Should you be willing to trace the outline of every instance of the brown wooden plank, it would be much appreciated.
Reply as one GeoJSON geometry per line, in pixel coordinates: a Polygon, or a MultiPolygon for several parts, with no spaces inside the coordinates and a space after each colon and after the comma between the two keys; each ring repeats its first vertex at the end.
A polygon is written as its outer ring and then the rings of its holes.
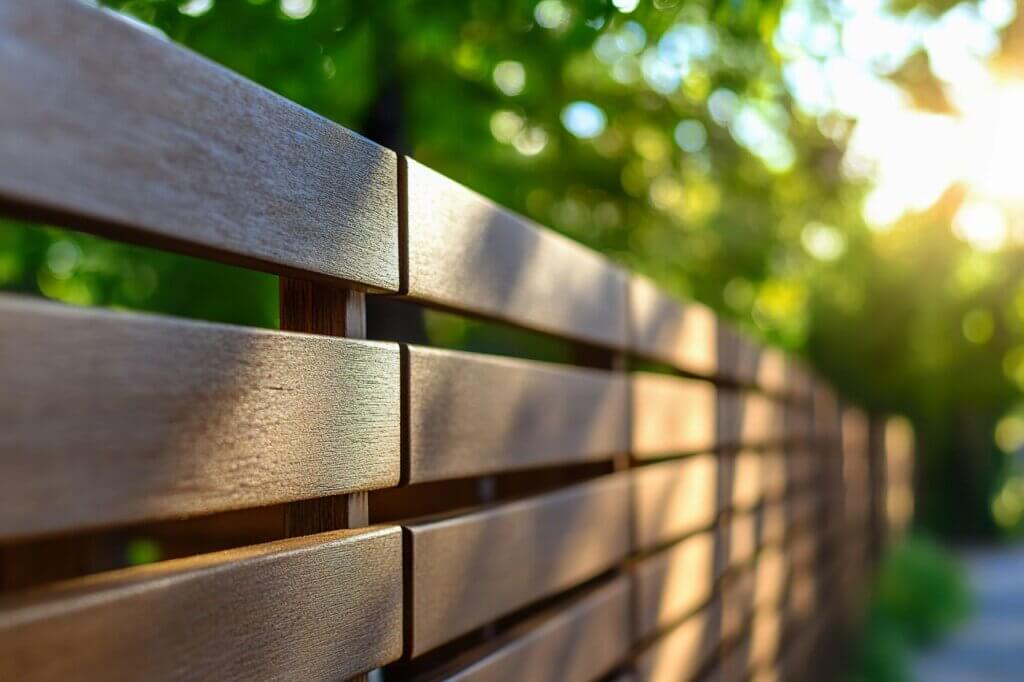
{"type": "Polygon", "coordinates": [[[71,307],[12,296],[0,296],[0,374],[5,380],[0,399],[0,537],[26,536],[72,528],[190,515],[396,485],[399,475],[399,354],[397,346],[71,307]]]}
{"type": "Polygon", "coordinates": [[[777,546],[770,546],[763,549],[758,555],[755,570],[754,603],[756,607],[775,607],[782,599],[788,579],[789,563],[787,554],[783,549],[777,546]]]}
{"type": "Polygon", "coordinates": [[[717,318],[709,308],[694,302],[683,304],[665,294],[652,282],[644,277],[633,276],[630,283],[630,349],[643,357],[673,365],[680,370],[709,377],[717,372],[718,359],[717,318]]]}
{"type": "Polygon", "coordinates": [[[722,417],[719,421],[719,438],[722,444],[735,447],[762,446],[778,444],[786,440],[789,435],[786,430],[786,404],[760,392],[749,390],[740,391],[722,390],[722,417]]]}
{"type": "Polygon", "coordinates": [[[885,510],[887,542],[895,542],[904,535],[913,517],[914,503],[914,430],[910,421],[902,417],[889,417],[885,423],[884,440],[885,462],[885,488],[883,494],[885,510]]]}
{"type": "Polygon", "coordinates": [[[721,601],[722,605],[722,616],[721,639],[726,642],[734,642],[739,638],[743,631],[748,626],[753,609],[753,601],[755,586],[755,575],[753,566],[747,565],[740,569],[734,570],[726,575],[723,580],[721,601]]]}
{"type": "Polygon", "coordinates": [[[560,366],[552,364],[427,348],[409,347],[409,482],[415,483],[548,465],[609,459],[628,450],[628,378],[622,373],[560,366]]]}
{"type": "Polygon", "coordinates": [[[715,609],[705,608],[695,613],[679,625],[655,641],[638,656],[635,665],[638,680],[645,682],[683,682],[694,679],[700,671],[709,661],[719,642],[718,626],[714,615],[715,609]]]}
{"type": "Polygon", "coordinates": [[[777,395],[785,395],[791,392],[790,377],[791,364],[785,353],[776,348],[766,347],[761,347],[756,354],[756,368],[754,372],[754,383],[763,390],[769,393],[777,395]]]}
{"type": "Polygon", "coordinates": [[[757,387],[775,395],[789,395],[797,389],[793,383],[796,379],[793,361],[781,350],[756,343],[741,331],[733,327],[722,330],[724,345],[722,352],[722,374],[731,380],[748,387],[757,387]]]}
{"type": "Polygon", "coordinates": [[[760,467],[762,495],[765,500],[775,500],[779,498],[785,493],[787,486],[787,462],[785,453],[780,450],[770,450],[763,453],[760,467]]]}
{"type": "Polygon", "coordinates": [[[633,435],[632,454],[638,458],[651,458],[713,449],[716,444],[716,402],[714,385],[709,382],[651,373],[635,373],[633,377],[632,389],[633,411],[633,435]]]}
{"type": "Polygon", "coordinates": [[[13,0],[0,4],[0,190],[0,202],[16,212],[104,235],[286,274],[306,273],[317,278],[344,280],[374,289],[395,291],[399,288],[397,162],[393,153],[115,15],[80,3],[13,0]]]}
{"type": "Polygon", "coordinates": [[[741,413],[741,421],[739,443],[746,444],[761,445],[778,443],[786,438],[786,434],[783,428],[784,424],[784,405],[761,393],[749,391],[742,396],[741,413]]]}
{"type": "Polygon", "coordinates": [[[788,523],[787,512],[787,500],[779,500],[774,502],[766,503],[762,510],[761,525],[761,543],[766,544],[777,544],[782,542],[785,537],[788,523]]]}
{"type": "Polygon", "coordinates": [[[729,567],[735,567],[745,564],[753,559],[758,547],[757,524],[757,515],[752,511],[741,511],[731,515],[729,533],[729,567]]]}
{"type": "Polygon", "coordinates": [[[748,668],[751,672],[771,666],[777,659],[781,650],[783,630],[783,620],[782,613],[773,607],[756,611],[752,624],[750,650],[748,668]]]}
{"type": "Polygon", "coordinates": [[[0,602],[0,678],[25,681],[81,679],[129,680],[214,679],[286,679],[339,680],[399,658],[402,645],[402,549],[400,529],[392,527],[367,531],[339,531],[133,568],[70,581],[0,602]]]}
{"type": "Polygon", "coordinates": [[[455,682],[518,682],[522,680],[560,682],[585,682],[601,677],[625,659],[631,645],[629,626],[630,609],[629,582],[625,577],[620,577],[589,592],[565,606],[560,605],[516,628],[497,642],[486,647],[484,655],[472,650],[438,674],[428,675],[425,679],[455,682]]]}
{"type": "Polygon", "coordinates": [[[634,536],[637,549],[643,551],[677,539],[686,534],[705,529],[713,524],[718,514],[717,483],[717,459],[711,455],[699,455],[642,467],[633,470],[634,485],[635,525],[634,536]]]}
{"type": "Polygon", "coordinates": [[[659,553],[640,561],[634,568],[636,603],[636,632],[638,637],[642,638],[674,623],[699,606],[711,596],[716,579],[714,568],[714,534],[709,532],[693,536],[659,553]]]}
{"type": "Polygon", "coordinates": [[[410,159],[407,168],[408,208],[408,294],[421,301],[519,325],[544,332],[614,348],[626,347],[628,278],[625,272],[594,252],[505,209],[410,159]]]}
{"type": "Polygon", "coordinates": [[[757,452],[749,451],[743,451],[735,455],[731,500],[732,508],[740,510],[749,510],[760,502],[762,495],[762,486],[765,469],[763,460],[768,455],[757,452]]]}
{"type": "Polygon", "coordinates": [[[407,650],[413,657],[534,601],[571,587],[612,567],[629,552],[629,478],[616,474],[551,493],[444,520],[416,522],[407,525],[410,555],[408,630],[407,650]]]}

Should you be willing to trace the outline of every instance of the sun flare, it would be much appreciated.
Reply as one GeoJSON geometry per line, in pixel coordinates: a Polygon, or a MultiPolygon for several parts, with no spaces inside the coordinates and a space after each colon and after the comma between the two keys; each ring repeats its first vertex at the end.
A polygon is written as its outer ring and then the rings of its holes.
{"type": "Polygon", "coordinates": [[[1024,158],[1024,82],[1015,81],[1005,82],[996,81],[984,91],[978,93],[969,100],[961,118],[965,163],[963,179],[976,198],[1013,203],[1024,203],[1024,180],[1021,176],[1021,165],[1024,158]]]}
{"type": "Polygon", "coordinates": [[[953,233],[975,250],[989,252],[998,251],[1011,242],[1024,244],[1024,181],[1021,177],[1020,166],[1024,157],[1024,81],[1002,81],[987,73],[983,77],[953,90],[958,111],[952,114],[925,113],[906,107],[860,122],[851,145],[853,159],[872,166],[875,185],[864,206],[865,218],[877,229],[886,230],[905,213],[929,209],[951,186],[960,185],[966,190],[964,200],[952,222],[953,233]]]}

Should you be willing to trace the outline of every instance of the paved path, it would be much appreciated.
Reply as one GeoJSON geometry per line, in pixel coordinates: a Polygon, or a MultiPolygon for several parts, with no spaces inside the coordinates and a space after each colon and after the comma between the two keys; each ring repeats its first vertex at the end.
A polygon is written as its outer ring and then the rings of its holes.
{"type": "Polygon", "coordinates": [[[1024,680],[1024,546],[1008,548],[974,550],[964,555],[963,559],[973,591],[974,609],[970,621],[942,641],[935,650],[925,652],[914,662],[915,679],[919,682],[1014,682],[1024,680]]]}

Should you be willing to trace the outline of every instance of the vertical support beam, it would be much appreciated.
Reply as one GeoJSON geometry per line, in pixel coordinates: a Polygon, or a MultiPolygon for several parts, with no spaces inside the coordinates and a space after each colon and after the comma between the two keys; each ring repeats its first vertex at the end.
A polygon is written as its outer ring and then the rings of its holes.
{"type": "MultiPolygon", "coordinates": [[[[280,281],[280,328],[283,330],[352,338],[366,338],[366,316],[365,293],[308,281],[282,277],[280,281]]],[[[286,505],[284,518],[285,534],[289,537],[346,528],[356,528],[368,525],[368,493],[361,492],[331,497],[293,502],[286,505]]]]}
{"type": "MultiPolygon", "coordinates": [[[[283,330],[352,338],[366,338],[366,302],[364,293],[304,280],[281,277],[279,294],[280,326],[283,330]]],[[[369,523],[367,491],[286,503],[283,522],[286,537],[299,536],[339,529],[366,527],[369,523]]],[[[368,682],[369,673],[352,677],[350,682],[368,682]]]]}
{"type": "Polygon", "coordinates": [[[872,414],[868,422],[868,469],[870,502],[869,506],[870,550],[872,565],[872,572],[876,569],[886,546],[885,492],[886,488],[886,460],[884,430],[885,422],[884,417],[872,414]]]}

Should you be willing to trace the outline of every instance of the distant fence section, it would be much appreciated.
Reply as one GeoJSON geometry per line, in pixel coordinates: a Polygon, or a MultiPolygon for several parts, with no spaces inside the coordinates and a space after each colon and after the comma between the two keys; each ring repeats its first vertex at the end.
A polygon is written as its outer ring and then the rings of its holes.
{"type": "Polygon", "coordinates": [[[913,435],[905,421],[866,414],[843,401],[793,357],[750,343],[702,305],[681,303],[591,251],[503,209],[443,176],[357,136],[113,14],[77,2],[0,0],[0,208],[7,214],[272,273],[281,279],[281,331],[0,297],[0,678],[13,680],[114,679],[643,680],[821,679],[836,671],[879,552],[912,514],[913,435]],[[435,308],[561,339],[570,361],[555,363],[368,338],[366,311],[380,296],[406,302],[392,316],[435,308]]]}

